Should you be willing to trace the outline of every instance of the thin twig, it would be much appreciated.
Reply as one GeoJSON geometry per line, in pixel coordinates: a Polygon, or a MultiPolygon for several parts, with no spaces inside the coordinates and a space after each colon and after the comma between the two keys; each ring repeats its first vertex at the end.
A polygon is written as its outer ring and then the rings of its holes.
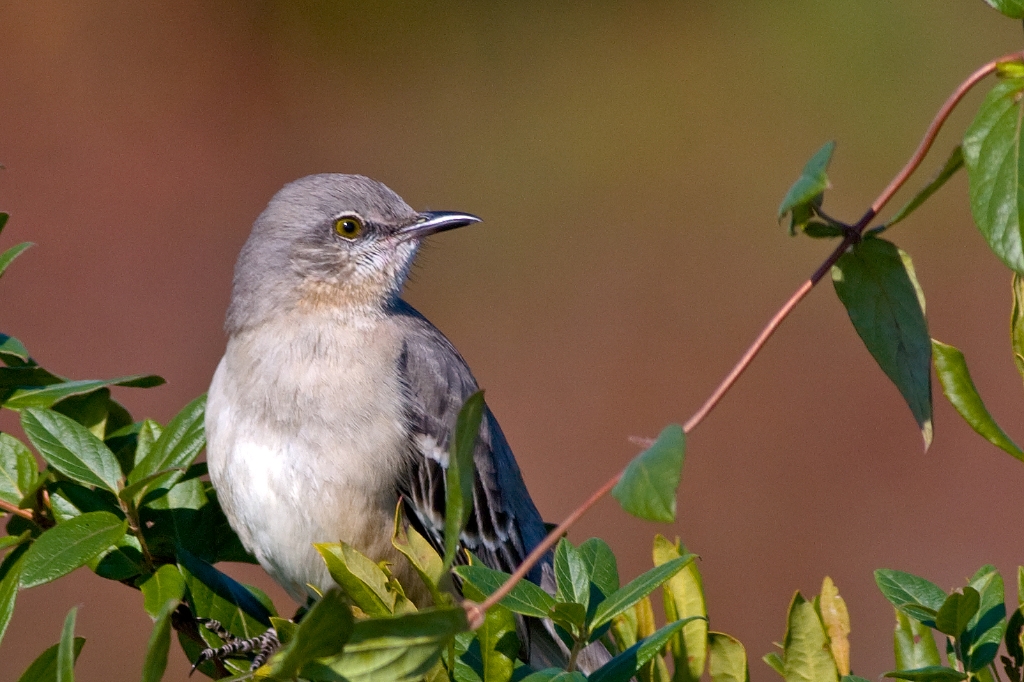
{"type": "MultiPolygon", "coordinates": [[[[836,249],[794,293],[771,319],[737,363],[705,402],[684,425],[684,431],[688,433],[701,423],[749,366],[768,340],[794,308],[830,270],[849,247],[858,242],[868,225],[921,164],[949,115],[971,88],[1005,62],[1024,61],[1024,50],[1005,55],[984,65],[963,81],[937,112],[918,147],[907,163],[875,200],[865,214],[846,234],[836,249]]],[[[605,483],[553,530],[525,559],[505,583],[481,603],[463,602],[470,624],[481,623],[486,610],[503,599],[531,569],[583,515],[618,483],[624,472],[624,468],[605,483]]]]}
{"type": "Polygon", "coordinates": [[[717,404],[724,395],[728,391],[743,372],[751,363],[756,355],[790,312],[810,291],[815,284],[809,279],[798,289],[773,317],[730,372],[705,402],[687,422],[684,426],[684,431],[688,433],[698,425],[717,404]]]}
{"type": "Polygon", "coordinates": [[[0,510],[20,516],[31,521],[34,520],[34,515],[32,511],[27,509],[22,509],[15,505],[6,501],[0,500],[0,510]]]}

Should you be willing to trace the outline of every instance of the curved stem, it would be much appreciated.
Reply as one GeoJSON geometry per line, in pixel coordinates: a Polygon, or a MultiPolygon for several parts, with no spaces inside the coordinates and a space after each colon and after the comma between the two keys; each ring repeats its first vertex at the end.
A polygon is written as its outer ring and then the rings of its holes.
{"type": "Polygon", "coordinates": [[[868,212],[857,224],[857,228],[862,231],[870,221],[887,203],[918,167],[930,149],[941,128],[953,110],[967,93],[981,80],[996,70],[1000,64],[1024,60],[1024,50],[1007,54],[984,65],[971,74],[949,97],[939,110],[931,123],[917,149],[902,170],[895,177],[872,204],[868,212]]]}
{"type": "MultiPolygon", "coordinates": [[[[937,112],[917,148],[906,164],[875,200],[859,221],[849,230],[840,243],[814,272],[789,298],[767,324],[744,354],[705,402],[684,425],[684,431],[688,433],[700,424],[736,382],[788,315],[824,276],[847,250],[858,241],[870,222],[906,182],[924,159],[949,115],[967,93],[982,79],[996,70],[1001,63],[1024,60],[1024,50],[1005,55],[982,66],[962,82],[937,112]]],[[[475,625],[483,622],[484,612],[505,597],[542,557],[549,551],[574,523],[616,485],[624,473],[624,469],[613,476],[567,517],[532,551],[504,584],[480,604],[467,601],[463,603],[469,622],[475,625]]]]}

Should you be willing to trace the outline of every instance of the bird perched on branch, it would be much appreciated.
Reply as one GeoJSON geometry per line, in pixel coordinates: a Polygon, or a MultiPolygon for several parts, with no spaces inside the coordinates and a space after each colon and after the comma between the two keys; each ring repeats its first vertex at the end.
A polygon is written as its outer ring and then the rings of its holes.
{"type": "MultiPolygon", "coordinates": [[[[405,559],[390,543],[396,506],[401,499],[411,523],[443,552],[445,480],[450,438],[461,406],[479,388],[465,361],[440,331],[399,297],[420,242],[429,235],[480,221],[466,212],[417,212],[383,184],[358,175],[323,174],[306,177],[284,186],[257,219],[236,264],[231,301],[225,327],[230,340],[209,389],[206,422],[208,470],[226,516],[247,550],[300,603],[309,597],[308,584],[324,592],[334,584],[313,543],[345,541],[376,561],[387,560],[414,602],[427,601],[427,593],[405,559]]],[[[491,568],[511,572],[543,538],[546,530],[496,418],[486,409],[476,446],[472,515],[459,541],[491,568]]],[[[541,582],[541,565],[529,574],[533,582],[541,582]]]]}

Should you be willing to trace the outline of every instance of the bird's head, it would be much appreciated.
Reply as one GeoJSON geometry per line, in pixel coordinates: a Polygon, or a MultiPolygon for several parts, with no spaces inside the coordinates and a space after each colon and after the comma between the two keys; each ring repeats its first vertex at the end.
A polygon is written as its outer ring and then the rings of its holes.
{"type": "Polygon", "coordinates": [[[257,219],[237,262],[227,325],[229,334],[259,322],[275,311],[326,308],[341,312],[366,313],[382,310],[398,295],[422,239],[434,233],[479,222],[477,216],[455,212],[416,212],[384,184],[359,175],[323,174],[304,177],[283,187],[257,219]]]}

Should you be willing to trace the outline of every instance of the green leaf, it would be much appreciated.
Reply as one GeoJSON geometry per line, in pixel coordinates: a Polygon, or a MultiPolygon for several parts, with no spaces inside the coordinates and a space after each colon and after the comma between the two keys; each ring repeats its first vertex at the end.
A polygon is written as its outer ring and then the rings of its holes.
{"type": "Polygon", "coordinates": [[[149,639],[144,660],[141,678],[142,682],[159,682],[163,677],[167,664],[170,644],[171,622],[171,616],[179,604],[179,600],[172,599],[164,603],[157,614],[152,632],[149,639]]]}
{"type": "Polygon", "coordinates": [[[0,433],[0,499],[17,506],[25,496],[37,477],[38,472],[36,462],[30,451],[20,440],[6,433],[0,433]]]}
{"type": "Polygon", "coordinates": [[[826,239],[840,237],[844,235],[844,231],[842,227],[834,224],[817,221],[810,221],[799,227],[804,234],[812,238],[819,239],[826,239]]]}
{"type": "Polygon", "coordinates": [[[568,672],[558,668],[550,668],[532,673],[518,681],[521,682],[587,682],[588,678],[582,673],[578,671],[568,672]]]}
{"type": "MultiPolygon", "coordinates": [[[[666,622],[698,616],[703,619],[694,622],[669,643],[675,666],[674,682],[698,681],[703,674],[707,658],[707,636],[708,628],[706,607],[700,573],[696,562],[692,561],[663,584],[666,622]]],[[[654,538],[653,553],[654,564],[658,566],[685,554],[678,541],[672,542],[659,534],[654,538]]]]}
{"type": "Polygon", "coordinates": [[[565,537],[557,543],[553,565],[556,581],[556,601],[580,604],[585,612],[589,603],[590,587],[590,577],[588,573],[586,564],[579,552],[565,537]]]}
{"type": "Polygon", "coordinates": [[[143,578],[137,584],[144,596],[144,609],[152,618],[157,618],[163,607],[169,601],[181,602],[185,593],[185,581],[177,566],[172,564],[166,564],[161,566],[153,573],[143,578]]]}
{"type": "Polygon", "coordinates": [[[23,560],[18,560],[10,569],[0,582],[0,643],[2,641],[14,612],[15,603],[20,580],[20,576],[23,564],[23,560]]]}
{"type": "Polygon", "coordinates": [[[896,667],[900,670],[907,670],[940,665],[940,656],[930,627],[908,616],[898,609],[894,609],[897,621],[894,636],[894,644],[896,667]]]}
{"type": "Polygon", "coordinates": [[[38,408],[49,408],[55,403],[66,398],[90,393],[98,389],[114,386],[136,387],[143,388],[157,386],[166,382],[161,377],[153,375],[133,375],[107,380],[81,380],[50,384],[42,387],[21,389],[15,391],[4,403],[4,407],[15,410],[20,410],[31,407],[38,408]]]}
{"type": "Polygon", "coordinates": [[[1017,573],[1017,585],[1018,607],[1024,607],[1024,566],[1018,566],[1017,573]]]}
{"type": "Polygon", "coordinates": [[[674,575],[697,556],[689,553],[681,557],[669,561],[646,572],[612,594],[598,606],[590,624],[591,630],[596,630],[616,616],[632,606],[674,575]]]}
{"type": "Polygon", "coordinates": [[[929,666],[927,667],[911,670],[905,670],[888,672],[883,676],[898,679],[909,680],[913,682],[959,682],[968,678],[968,675],[957,670],[943,666],[929,666]]]}
{"type": "Polygon", "coordinates": [[[172,469],[155,473],[141,479],[136,482],[125,487],[118,492],[118,498],[137,507],[145,496],[151,491],[163,488],[170,489],[185,473],[185,469],[172,469]]]}
{"type": "Polygon", "coordinates": [[[25,388],[31,388],[63,383],[67,380],[31,362],[24,365],[0,367],[0,388],[4,389],[3,397],[5,401],[16,389],[25,388]]]}
{"type": "Polygon", "coordinates": [[[0,276],[2,276],[9,265],[22,253],[35,244],[28,242],[23,242],[4,251],[0,256],[0,276]]]}
{"type": "Polygon", "coordinates": [[[797,591],[790,605],[783,657],[785,682],[817,682],[838,681],[839,677],[835,662],[829,650],[827,637],[821,621],[813,604],[806,601],[797,591]]]}
{"type": "Polygon", "coordinates": [[[9,214],[5,212],[0,212],[0,233],[2,231],[7,222],[9,218],[9,214]]]}
{"type": "Polygon", "coordinates": [[[923,578],[907,573],[890,569],[877,569],[874,573],[876,584],[885,598],[897,608],[929,626],[934,627],[934,616],[942,606],[946,598],[946,593],[933,583],[923,578]],[[931,619],[923,614],[932,613],[931,619]]]}
{"type": "Polygon", "coordinates": [[[398,616],[357,621],[341,656],[312,662],[303,667],[302,675],[311,680],[337,680],[340,674],[348,682],[375,682],[379,680],[402,682],[421,678],[435,665],[456,634],[468,629],[463,608],[426,609],[398,616]]]}
{"type": "Polygon", "coordinates": [[[556,623],[563,627],[567,632],[578,633],[584,633],[587,614],[587,609],[581,604],[573,602],[558,602],[552,608],[549,613],[551,619],[556,623]]]}
{"type": "Polygon", "coordinates": [[[908,216],[936,192],[951,177],[964,165],[963,149],[958,144],[951,153],[943,167],[935,177],[914,197],[895,214],[885,227],[891,227],[908,216]]]}
{"type": "Polygon", "coordinates": [[[446,501],[444,566],[446,570],[453,564],[461,533],[471,514],[473,506],[473,487],[475,468],[473,457],[485,408],[483,391],[478,391],[467,399],[460,410],[451,442],[449,465],[446,471],[446,501]]]}
{"type": "MultiPolygon", "coordinates": [[[[478,661],[474,661],[474,675],[482,682],[509,682],[513,674],[519,653],[520,644],[516,631],[516,618],[512,611],[499,604],[486,611],[483,625],[476,632],[476,644],[479,657],[478,661]]],[[[467,581],[463,585],[464,594],[467,598],[479,602],[487,597],[467,581]]]]}
{"type": "Polygon", "coordinates": [[[291,679],[297,675],[304,665],[314,660],[339,654],[352,633],[353,627],[352,613],[341,591],[332,589],[327,592],[305,615],[292,634],[291,639],[283,651],[273,660],[271,675],[283,679],[291,679]]]}
{"type": "Polygon", "coordinates": [[[279,642],[283,645],[287,645],[293,638],[297,625],[294,621],[283,618],[272,616],[270,619],[272,627],[276,630],[279,642]]]}
{"type": "Polygon", "coordinates": [[[171,469],[181,469],[189,467],[205,445],[204,416],[206,398],[205,394],[195,399],[179,412],[163,430],[148,455],[138,462],[128,477],[127,484],[134,484],[156,473],[171,469]]]}
{"type": "Polygon", "coordinates": [[[83,513],[99,511],[104,511],[112,513],[122,519],[124,515],[117,502],[117,498],[106,490],[87,487],[72,481],[62,480],[47,486],[50,496],[51,507],[56,521],[62,523],[83,513]]]}
{"type": "Polygon", "coordinates": [[[143,421],[140,429],[139,427],[134,456],[134,461],[132,469],[140,462],[149,456],[162,433],[162,428],[157,422],[148,419],[143,421]]]}
{"type": "Polygon", "coordinates": [[[10,366],[21,366],[31,362],[31,358],[27,349],[20,340],[11,336],[4,334],[0,334],[0,359],[6,364],[10,366]]]}
{"type": "MultiPolygon", "coordinates": [[[[528,580],[522,580],[515,585],[510,593],[499,603],[516,613],[539,618],[546,618],[556,601],[541,588],[528,580]]],[[[501,587],[510,576],[505,573],[491,569],[479,564],[457,566],[454,571],[461,579],[471,584],[482,593],[488,596],[501,587]]]]}
{"type": "Polygon", "coordinates": [[[727,634],[711,631],[708,635],[709,671],[712,682],[749,682],[749,671],[746,653],[742,644],[735,638],[727,634]]]}
{"type": "Polygon", "coordinates": [[[909,257],[890,242],[876,238],[867,238],[855,245],[841,257],[832,270],[834,287],[857,332],[881,368],[901,392],[921,430],[926,450],[932,440],[931,365],[931,344],[924,312],[924,300],[909,257]]]}
{"type": "Polygon", "coordinates": [[[835,141],[829,141],[816,152],[804,167],[801,175],[790,188],[779,207],[777,214],[779,221],[790,211],[795,213],[797,208],[810,203],[829,186],[826,171],[835,147],[835,141]]]}
{"type": "MultiPolygon", "coordinates": [[[[179,565],[186,584],[186,598],[195,616],[219,621],[226,629],[237,637],[245,639],[258,635],[265,631],[273,614],[249,589],[205,562],[183,550],[179,550],[179,565]]],[[[208,634],[204,627],[201,631],[204,637],[208,634]]]]}
{"type": "Polygon", "coordinates": [[[73,607],[68,613],[65,620],[60,641],[58,647],[56,661],[56,682],[74,682],[74,665],[76,661],[74,641],[74,630],[77,612],[77,607],[73,607]]]}
{"type": "MultiPolygon", "coordinates": [[[[1024,642],[1022,642],[1022,633],[1024,633],[1024,613],[1018,608],[1012,614],[1006,626],[1005,637],[1005,645],[1007,653],[1012,662],[1012,666],[1019,669],[1024,665],[1024,642]]],[[[1004,657],[1004,664],[1009,665],[1004,657]]]]}
{"type": "Polygon", "coordinates": [[[1019,273],[1014,273],[1012,285],[1013,297],[1011,320],[1011,339],[1015,364],[1020,375],[1024,380],[1024,278],[1019,273]]]}
{"type": "Polygon", "coordinates": [[[628,464],[619,481],[611,492],[626,512],[644,519],[669,523],[675,521],[676,507],[676,493],[679,485],[685,450],[685,435],[681,426],[673,424],[664,429],[651,447],[637,456],[628,464]]]}
{"type": "Polygon", "coordinates": [[[443,560],[430,543],[410,525],[403,523],[402,512],[402,504],[396,507],[395,523],[392,539],[393,546],[406,557],[430,592],[436,606],[444,603],[444,599],[438,587],[444,575],[443,560]]]}
{"type": "Polygon", "coordinates": [[[1024,0],[985,0],[989,5],[998,10],[1007,17],[1014,19],[1020,19],[1024,18],[1024,0]]]}
{"type": "Polygon", "coordinates": [[[243,561],[256,562],[243,549],[216,501],[216,494],[209,485],[198,478],[205,471],[202,466],[193,465],[179,482],[163,494],[158,490],[154,491],[145,498],[139,511],[147,542],[155,555],[174,556],[180,547],[209,564],[224,561],[243,561]]]}
{"type": "MultiPolygon", "coordinates": [[[[55,644],[44,651],[26,670],[18,680],[18,682],[54,682],[57,677],[57,660],[59,644],[55,644]]],[[[76,661],[86,640],[81,637],[75,637],[73,647],[73,656],[76,661]]]]}
{"type": "Polygon", "coordinates": [[[108,512],[91,512],[73,518],[42,533],[29,548],[25,555],[20,584],[24,588],[34,587],[57,579],[84,565],[99,553],[113,545],[124,535],[127,529],[127,522],[108,512]]]}
{"type": "Polygon", "coordinates": [[[582,543],[578,548],[579,554],[586,566],[586,570],[592,582],[601,593],[602,597],[606,597],[620,588],[620,582],[615,555],[607,543],[599,538],[590,538],[582,543]]]}
{"type": "Polygon", "coordinates": [[[99,388],[92,392],[70,396],[52,404],[50,408],[68,417],[84,426],[101,440],[105,439],[108,418],[112,401],[110,397],[110,388],[99,388]]]}
{"type": "Polygon", "coordinates": [[[962,593],[954,592],[948,596],[939,610],[936,617],[936,629],[955,638],[959,638],[961,634],[966,628],[968,623],[977,613],[980,602],[980,596],[977,591],[968,586],[964,588],[962,593]]]}
{"type": "Polygon", "coordinates": [[[980,594],[979,608],[967,626],[967,631],[963,634],[961,645],[964,655],[966,669],[970,672],[978,673],[994,660],[1007,626],[1004,587],[1003,579],[994,566],[985,565],[971,578],[970,586],[980,594]]]}
{"type": "Polygon", "coordinates": [[[840,682],[870,682],[870,681],[862,677],[850,674],[851,675],[845,675],[841,678],[840,682]]]}
{"type": "Polygon", "coordinates": [[[780,675],[785,675],[785,671],[784,662],[781,655],[776,652],[770,652],[762,657],[762,660],[780,675]]]}
{"type": "Polygon", "coordinates": [[[963,153],[969,181],[970,203],[974,219],[993,252],[1008,266],[1016,272],[1024,274],[1024,255],[1022,251],[1021,231],[1024,208],[1024,188],[1022,184],[1021,125],[1022,107],[1019,94],[1024,90],[1024,79],[1014,78],[999,82],[988,94],[977,115],[965,133],[963,141],[963,153]]]}
{"type": "Polygon", "coordinates": [[[588,676],[587,681],[592,682],[627,682],[632,678],[653,658],[662,650],[673,637],[677,635],[688,622],[696,619],[696,617],[670,623],[613,658],[588,676]]]}
{"type": "Polygon", "coordinates": [[[498,604],[486,612],[484,623],[477,631],[477,638],[480,643],[482,659],[483,682],[509,682],[515,670],[520,644],[516,628],[516,616],[508,609],[498,604]]]}
{"type": "Polygon", "coordinates": [[[120,540],[112,547],[105,550],[85,564],[99,576],[109,580],[126,581],[140,575],[147,570],[146,561],[142,552],[141,545],[136,537],[130,533],[122,536],[120,540]]]}
{"type": "Polygon", "coordinates": [[[962,352],[954,347],[932,339],[933,358],[937,374],[944,394],[955,409],[974,431],[993,444],[1018,459],[1024,461],[1024,451],[1016,445],[996,422],[985,406],[972,380],[962,352]]]}
{"type": "Polygon", "coordinates": [[[32,535],[32,530],[26,530],[19,535],[10,535],[0,536],[0,552],[10,548],[19,546],[30,540],[32,535]]]}
{"type": "Polygon", "coordinates": [[[22,410],[21,423],[25,433],[47,463],[56,470],[74,480],[84,484],[98,486],[116,494],[121,478],[120,466],[113,452],[98,438],[86,428],[69,418],[51,410],[35,408],[22,410]]]}
{"type": "Polygon", "coordinates": [[[388,577],[376,563],[346,543],[322,543],[313,545],[323,558],[332,577],[342,588],[355,605],[371,616],[387,616],[394,613],[395,605],[395,594],[387,589],[388,577]]]}

